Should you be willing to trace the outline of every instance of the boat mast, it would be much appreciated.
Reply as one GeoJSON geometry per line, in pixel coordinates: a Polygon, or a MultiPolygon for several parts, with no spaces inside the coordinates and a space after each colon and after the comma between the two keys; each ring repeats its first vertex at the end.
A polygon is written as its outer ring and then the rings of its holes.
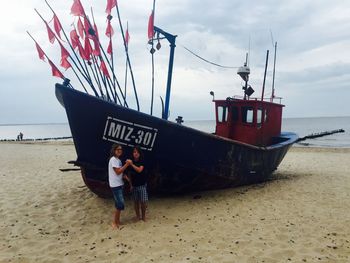
{"type": "Polygon", "coordinates": [[[274,97],[275,88],[274,90],[275,74],[276,58],[277,42],[276,40],[274,47],[274,60],[273,73],[272,88],[272,92],[270,101],[273,102],[275,95],[274,97]]]}
{"type": "Polygon", "coordinates": [[[245,62],[243,67],[239,67],[237,71],[237,74],[244,80],[245,84],[242,89],[244,90],[244,100],[246,100],[246,96],[247,98],[247,95],[249,100],[249,96],[255,91],[249,86],[248,88],[248,84],[250,71],[249,67],[247,66],[248,58],[248,53],[246,53],[246,62],[245,62]]]}
{"type": "Polygon", "coordinates": [[[267,50],[266,58],[265,69],[263,83],[262,92],[261,101],[265,100],[264,99],[264,95],[265,85],[267,70],[268,62],[269,50],[267,50]]]}
{"type": "Polygon", "coordinates": [[[167,84],[165,102],[164,111],[162,115],[162,119],[168,120],[169,114],[170,95],[171,91],[171,87],[172,75],[174,58],[174,54],[176,45],[175,46],[176,38],[178,36],[170,34],[155,26],[154,27],[154,31],[162,35],[167,39],[170,44],[170,56],[169,60],[168,73],[167,84]]]}

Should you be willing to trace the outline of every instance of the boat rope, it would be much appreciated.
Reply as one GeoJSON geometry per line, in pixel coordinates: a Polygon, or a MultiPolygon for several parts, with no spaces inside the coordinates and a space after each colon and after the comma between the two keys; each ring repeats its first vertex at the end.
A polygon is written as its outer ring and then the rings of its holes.
{"type": "Polygon", "coordinates": [[[228,66],[217,64],[219,63],[212,62],[200,56],[188,48],[183,45],[181,45],[183,48],[193,55],[207,63],[215,66],[223,68],[233,69],[240,68],[236,66],[228,66]]]}

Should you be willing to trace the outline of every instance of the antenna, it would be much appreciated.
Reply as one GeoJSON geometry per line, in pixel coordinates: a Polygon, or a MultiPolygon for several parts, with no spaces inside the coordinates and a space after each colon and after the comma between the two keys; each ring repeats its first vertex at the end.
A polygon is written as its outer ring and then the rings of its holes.
{"type": "Polygon", "coordinates": [[[250,64],[250,55],[251,41],[251,37],[249,34],[249,38],[248,51],[248,55],[247,53],[248,60],[246,61],[248,68],[250,64]]]}

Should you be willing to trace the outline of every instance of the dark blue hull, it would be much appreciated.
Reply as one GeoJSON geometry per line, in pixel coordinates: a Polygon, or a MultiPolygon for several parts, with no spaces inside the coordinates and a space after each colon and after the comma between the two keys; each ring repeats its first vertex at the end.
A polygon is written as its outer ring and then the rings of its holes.
{"type": "Polygon", "coordinates": [[[76,164],[82,168],[83,178],[86,184],[92,191],[101,196],[108,196],[109,192],[107,170],[107,166],[110,149],[113,143],[119,143],[125,146],[125,156],[130,158],[132,146],[137,144],[143,148],[149,176],[148,188],[151,192],[164,193],[171,193],[222,188],[264,181],[278,166],[290,147],[299,138],[293,133],[284,133],[279,137],[274,138],[274,144],[268,147],[258,147],[242,143],[203,132],[117,105],[58,84],[56,84],[56,97],[65,108],[74,142],[77,154],[76,164]]]}

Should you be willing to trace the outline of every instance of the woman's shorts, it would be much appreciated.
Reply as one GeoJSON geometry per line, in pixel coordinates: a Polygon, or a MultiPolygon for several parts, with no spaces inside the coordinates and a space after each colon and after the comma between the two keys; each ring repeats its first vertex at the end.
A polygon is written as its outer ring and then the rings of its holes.
{"type": "Polygon", "coordinates": [[[140,186],[137,186],[133,187],[132,192],[133,199],[134,201],[138,201],[143,202],[143,203],[148,201],[147,186],[148,185],[144,185],[140,186]]]}
{"type": "Polygon", "coordinates": [[[111,188],[113,195],[115,203],[115,205],[116,209],[120,210],[124,210],[125,206],[124,201],[123,190],[123,186],[118,186],[120,187],[115,187],[111,188]]]}

